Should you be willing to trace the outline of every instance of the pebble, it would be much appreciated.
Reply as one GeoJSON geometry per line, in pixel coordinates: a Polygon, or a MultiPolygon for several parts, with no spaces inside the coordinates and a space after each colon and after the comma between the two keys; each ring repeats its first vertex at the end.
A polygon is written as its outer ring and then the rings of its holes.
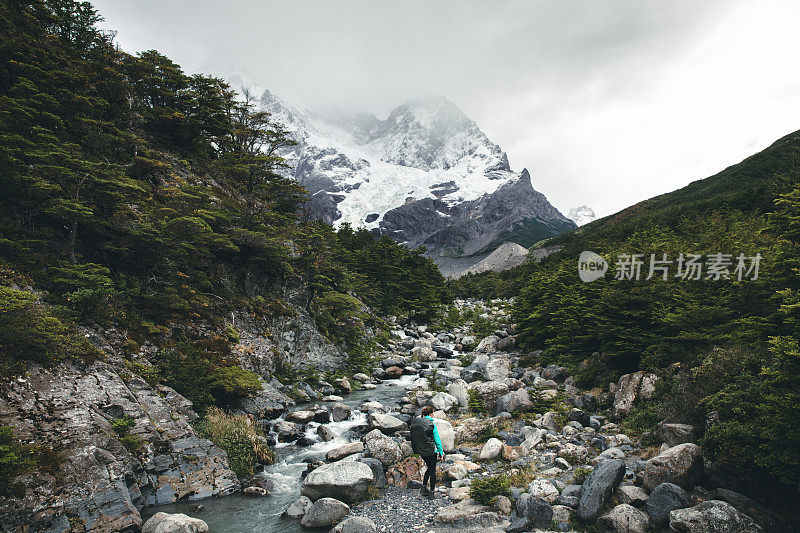
{"type": "Polygon", "coordinates": [[[418,489],[408,489],[391,487],[384,492],[381,499],[365,502],[353,508],[352,515],[368,517],[374,521],[378,527],[378,531],[387,533],[415,531],[426,531],[430,528],[437,510],[452,503],[438,486],[435,499],[431,500],[423,497],[418,489]]]}

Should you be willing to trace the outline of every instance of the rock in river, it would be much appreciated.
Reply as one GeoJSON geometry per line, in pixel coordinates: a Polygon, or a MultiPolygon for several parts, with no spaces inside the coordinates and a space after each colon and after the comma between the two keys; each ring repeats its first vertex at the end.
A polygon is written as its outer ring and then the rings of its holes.
{"type": "Polygon", "coordinates": [[[352,503],[363,500],[374,480],[372,469],[364,463],[345,459],[318,467],[307,475],[302,484],[301,493],[313,500],[326,497],[335,497],[348,503],[352,503]]]}

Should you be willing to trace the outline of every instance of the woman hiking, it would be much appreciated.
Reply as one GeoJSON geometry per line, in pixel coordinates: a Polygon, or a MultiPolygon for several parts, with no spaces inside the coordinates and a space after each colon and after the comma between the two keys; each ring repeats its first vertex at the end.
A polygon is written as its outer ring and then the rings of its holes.
{"type": "Polygon", "coordinates": [[[423,459],[426,465],[426,472],[423,479],[423,485],[421,489],[421,494],[431,499],[435,498],[436,470],[437,459],[444,459],[442,443],[435,422],[430,415],[434,412],[432,406],[425,406],[421,412],[421,416],[413,418],[410,427],[412,449],[423,459]],[[430,489],[425,485],[430,482],[430,489]]]}

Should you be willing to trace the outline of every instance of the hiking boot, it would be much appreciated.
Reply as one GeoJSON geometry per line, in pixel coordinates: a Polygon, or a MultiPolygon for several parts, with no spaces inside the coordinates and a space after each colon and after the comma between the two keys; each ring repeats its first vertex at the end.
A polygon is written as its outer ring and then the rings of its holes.
{"type": "Polygon", "coordinates": [[[435,499],[436,497],[435,491],[430,489],[423,495],[426,497],[431,500],[435,499]]]}
{"type": "Polygon", "coordinates": [[[421,496],[426,497],[428,497],[430,493],[430,491],[427,486],[423,485],[420,490],[420,492],[421,496]]]}

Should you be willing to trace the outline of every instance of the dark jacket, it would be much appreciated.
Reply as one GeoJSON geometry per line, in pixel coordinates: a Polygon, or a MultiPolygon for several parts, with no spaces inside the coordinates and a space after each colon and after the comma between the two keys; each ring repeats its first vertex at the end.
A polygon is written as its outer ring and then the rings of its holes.
{"type": "Polygon", "coordinates": [[[434,421],[429,417],[415,417],[410,424],[411,442],[413,451],[421,456],[432,456],[442,452],[442,448],[434,421]]]}

